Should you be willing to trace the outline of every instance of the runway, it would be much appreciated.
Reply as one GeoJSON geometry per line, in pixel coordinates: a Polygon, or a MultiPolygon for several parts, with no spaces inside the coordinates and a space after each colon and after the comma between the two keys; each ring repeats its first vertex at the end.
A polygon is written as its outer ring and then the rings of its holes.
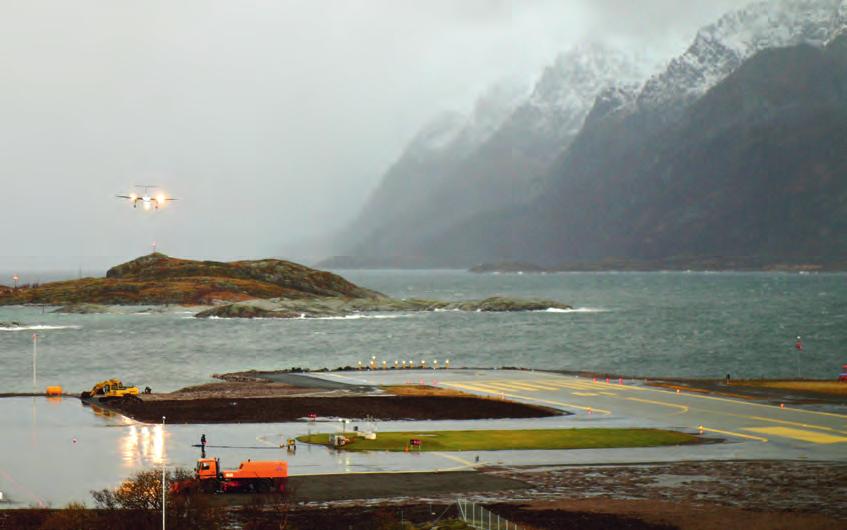
{"type": "MultiPolygon", "coordinates": [[[[569,422],[573,427],[632,426],[662,427],[693,432],[702,432],[704,436],[724,439],[733,444],[732,456],[738,458],[764,458],[845,461],[847,457],[847,414],[809,408],[783,407],[746,400],[697,393],[679,392],[646,386],[642,381],[622,379],[607,380],[564,375],[549,372],[506,370],[443,370],[386,370],[317,374],[316,377],[359,384],[383,385],[400,384],[424,384],[454,389],[484,396],[528,402],[569,411],[574,414],[569,422]]],[[[725,454],[715,455],[714,445],[685,449],[686,458],[728,458],[725,454]]],[[[647,450],[658,453],[668,449],[647,450]]]]}
{"type": "MultiPolygon", "coordinates": [[[[726,442],[720,443],[641,448],[448,452],[341,452],[303,443],[294,454],[279,447],[286,439],[314,432],[338,432],[345,425],[334,419],[280,423],[148,425],[117,416],[99,417],[73,399],[53,402],[40,398],[9,398],[0,400],[0,412],[8,423],[2,442],[3,453],[16,455],[0,461],[0,486],[13,506],[49,503],[59,504],[88,498],[88,490],[114,486],[117,479],[162,464],[191,468],[200,454],[195,445],[203,433],[209,439],[208,451],[231,465],[247,458],[267,459],[273,456],[288,460],[291,475],[313,475],[339,473],[398,473],[466,470],[484,466],[543,468],[548,466],[658,463],[663,462],[732,460],[801,460],[835,462],[847,462],[847,416],[839,411],[787,408],[730,398],[670,391],[646,386],[640,381],[605,381],[541,372],[494,370],[458,370],[451,369],[311,373],[311,377],[362,385],[427,384],[502,399],[510,399],[559,408],[573,414],[545,418],[374,422],[377,431],[504,429],[547,429],[597,427],[651,427],[675,429],[695,433],[702,425],[704,437],[726,442]],[[39,480],[46,472],[56,475],[57,480],[39,480]]],[[[367,422],[355,421],[346,429],[367,428],[367,422]]]]}

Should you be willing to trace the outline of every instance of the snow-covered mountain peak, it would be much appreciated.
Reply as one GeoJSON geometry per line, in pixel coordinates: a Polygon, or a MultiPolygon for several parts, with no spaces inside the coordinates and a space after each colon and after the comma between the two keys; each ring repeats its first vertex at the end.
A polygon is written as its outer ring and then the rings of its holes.
{"type": "Polygon", "coordinates": [[[578,46],[565,53],[558,55],[554,63],[545,69],[530,97],[530,104],[545,110],[567,110],[576,107],[582,108],[591,104],[598,93],[609,85],[619,83],[628,83],[642,79],[645,74],[644,69],[638,66],[631,54],[599,43],[586,43],[578,46]]]}
{"type": "Polygon", "coordinates": [[[597,96],[609,87],[643,82],[651,70],[646,62],[637,60],[631,53],[600,43],[590,42],[578,46],[558,56],[553,64],[546,68],[535,86],[526,105],[518,111],[524,121],[531,116],[533,128],[561,141],[574,136],[582,126],[585,117],[591,109],[597,96]]]}
{"type": "Polygon", "coordinates": [[[648,80],[638,98],[639,105],[650,107],[674,101],[684,103],[700,96],[735,70],[740,64],[760,51],[769,48],[790,46],[805,43],[821,46],[847,28],[847,0],[770,0],[755,3],[725,15],[716,22],[701,29],[687,51],[670,62],[666,70],[648,80]]]}

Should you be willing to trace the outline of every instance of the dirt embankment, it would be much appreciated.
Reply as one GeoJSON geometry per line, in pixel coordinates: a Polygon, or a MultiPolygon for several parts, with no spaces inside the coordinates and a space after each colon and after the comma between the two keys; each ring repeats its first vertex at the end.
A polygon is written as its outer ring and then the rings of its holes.
{"type": "Polygon", "coordinates": [[[487,507],[493,512],[519,525],[548,530],[599,530],[616,529],[639,530],[755,530],[759,529],[802,530],[836,530],[844,528],[843,522],[822,515],[784,512],[767,512],[736,509],[713,505],[635,500],[614,500],[603,498],[536,502],[520,505],[502,503],[487,507]]]}
{"type": "Polygon", "coordinates": [[[313,414],[319,417],[372,418],[379,420],[459,420],[501,418],[532,418],[553,416],[563,414],[553,409],[501,400],[469,397],[423,396],[400,396],[392,395],[378,396],[352,395],[340,397],[293,396],[289,397],[170,399],[140,400],[128,399],[111,402],[108,407],[136,420],[146,422],[158,422],[165,415],[169,423],[255,423],[295,421],[313,414]]]}

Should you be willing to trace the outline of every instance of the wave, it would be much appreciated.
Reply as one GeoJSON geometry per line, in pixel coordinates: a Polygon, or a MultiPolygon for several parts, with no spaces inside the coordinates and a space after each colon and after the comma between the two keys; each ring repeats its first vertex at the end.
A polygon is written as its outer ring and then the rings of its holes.
{"type": "Polygon", "coordinates": [[[568,309],[552,308],[552,307],[545,310],[542,310],[538,312],[557,313],[600,313],[607,312],[607,309],[597,308],[574,308],[568,309]]]}
{"type": "Polygon", "coordinates": [[[80,329],[80,326],[72,325],[25,325],[21,326],[14,326],[8,327],[0,326],[0,331],[25,331],[30,330],[34,331],[43,330],[51,330],[74,329],[80,329]]]}
{"type": "MultiPolygon", "coordinates": [[[[352,314],[354,315],[322,317],[316,317],[308,318],[308,320],[344,320],[367,319],[394,319],[414,316],[411,314],[388,314],[390,315],[382,314],[352,314]]],[[[307,319],[306,317],[302,317],[300,318],[307,319]]]]}
{"type": "MultiPolygon", "coordinates": [[[[205,318],[208,320],[245,321],[245,320],[266,321],[319,320],[345,320],[368,319],[392,319],[410,317],[415,316],[411,314],[356,314],[340,316],[309,317],[302,313],[300,317],[283,318],[267,317],[255,317],[251,318],[210,316],[205,318]]],[[[197,319],[192,315],[191,317],[181,317],[185,319],[197,319]]]]}

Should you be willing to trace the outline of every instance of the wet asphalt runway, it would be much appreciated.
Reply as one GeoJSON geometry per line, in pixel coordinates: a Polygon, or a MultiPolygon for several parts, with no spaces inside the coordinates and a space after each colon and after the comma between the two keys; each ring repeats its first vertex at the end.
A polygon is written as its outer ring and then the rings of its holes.
{"type": "MultiPolygon", "coordinates": [[[[495,396],[558,408],[575,413],[573,426],[644,426],[670,428],[727,440],[727,444],[637,450],[586,450],[590,454],[578,459],[582,463],[614,463],[632,460],[630,454],[653,461],[666,461],[671,453],[675,459],[707,459],[714,458],[847,460],[847,414],[830,410],[770,405],[752,401],[695,393],[678,392],[646,386],[639,381],[594,379],[546,372],[501,370],[442,370],[386,370],[317,374],[316,377],[359,384],[428,384],[486,396],[495,396]]],[[[574,450],[563,460],[551,459],[548,463],[574,463],[574,450]]],[[[516,463],[525,460],[521,454],[504,459],[516,463]]]]}

